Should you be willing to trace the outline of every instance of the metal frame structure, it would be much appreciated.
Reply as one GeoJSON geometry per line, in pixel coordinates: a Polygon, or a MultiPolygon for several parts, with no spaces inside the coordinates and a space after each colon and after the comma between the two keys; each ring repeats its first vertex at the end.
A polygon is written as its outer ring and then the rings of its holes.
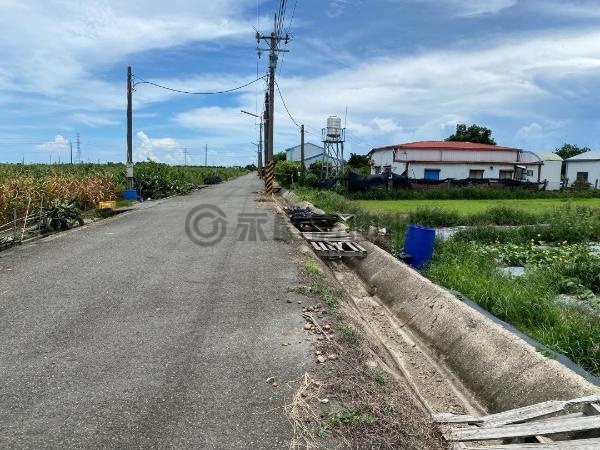
{"type": "Polygon", "coordinates": [[[322,179],[327,179],[333,177],[341,176],[343,174],[344,164],[344,154],[345,128],[340,128],[340,135],[334,135],[328,134],[329,128],[322,128],[322,141],[324,145],[322,172],[322,179]]]}

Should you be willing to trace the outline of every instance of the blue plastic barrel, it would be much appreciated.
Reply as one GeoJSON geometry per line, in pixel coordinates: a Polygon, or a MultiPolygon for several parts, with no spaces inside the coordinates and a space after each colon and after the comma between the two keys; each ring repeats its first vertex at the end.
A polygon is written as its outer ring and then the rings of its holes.
{"type": "Polygon", "coordinates": [[[407,227],[404,244],[404,253],[411,255],[410,262],[411,266],[419,269],[429,262],[431,260],[433,253],[435,238],[435,231],[434,229],[422,226],[409,224],[407,227]]]}
{"type": "Polygon", "coordinates": [[[126,200],[137,200],[137,193],[135,190],[131,189],[126,189],[128,190],[124,190],[123,195],[123,199],[126,200]]]}

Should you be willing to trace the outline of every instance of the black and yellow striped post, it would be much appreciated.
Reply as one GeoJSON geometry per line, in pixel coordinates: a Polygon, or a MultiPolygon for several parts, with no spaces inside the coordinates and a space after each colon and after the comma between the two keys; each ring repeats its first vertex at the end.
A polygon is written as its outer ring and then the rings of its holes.
{"type": "Polygon", "coordinates": [[[267,164],[265,175],[265,194],[269,196],[271,196],[273,192],[273,183],[274,169],[274,165],[272,160],[270,160],[267,164]]]}

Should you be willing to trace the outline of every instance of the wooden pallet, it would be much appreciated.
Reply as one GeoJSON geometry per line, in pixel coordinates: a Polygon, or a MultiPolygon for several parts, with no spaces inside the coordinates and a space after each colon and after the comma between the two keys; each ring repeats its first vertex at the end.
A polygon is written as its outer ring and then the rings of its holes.
{"type": "Polygon", "coordinates": [[[367,253],[366,249],[356,242],[354,236],[347,233],[323,232],[314,232],[308,233],[306,232],[301,234],[311,245],[317,254],[322,257],[329,258],[354,257],[365,257],[367,253]]]}
{"type": "Polygon", "coordinates": [[[452,445],[453,449],[469,450],[474,449],[487,450],[536,449],[540,450],[561,449],[596,450],[600,449],[600,394],[566,401],[550,401],[495,414],[480,417],[466,415],[444,414],[433,414],[433,421],[442,424],[443,435],[452,445]],[[580,411],[566,413],[570,410],[580,411]],[[492,443],[486,441],[496,441],[492,443]]]}

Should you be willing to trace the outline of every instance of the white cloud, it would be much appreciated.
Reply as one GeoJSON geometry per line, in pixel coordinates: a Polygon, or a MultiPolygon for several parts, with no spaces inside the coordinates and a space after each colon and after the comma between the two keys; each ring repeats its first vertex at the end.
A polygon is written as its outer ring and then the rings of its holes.
{"type": "Polygon", "coordinates": [[[426,2],[436,6],[442,5],[451,12],[451,15],[458,17],[476,17],[484,15],[496,14],[504,10],[516,6],[519,0],[416,0],[422,2],[426,2]]]}
{"type": "Polygon", "coordinates": [[[542,124],[537,122],[533,122],[526,126],[520,128],[516,134],[516,139],[524,144],[529,148],[538,149],[550,145],[551,142],[556,142],[558,137],[562,136],[565,124],[561,122],[551,121],[543,121],[542,124]]]}
{"type": "Polygon", "coordinates": [[[37,149],[43,151],[51,153],[59,153],[66,152],[68,149],[70,152],[70,145],[69,140],[65,138],[61,135],[56,135],[52,140],[36,146],[37,149]]]}
{"type": "Polygon", "coordinates": [[[120,122],[116,120],[108,118],[102,115],[97,114],[79,113],[72,114],[72,118],[78,122],[85,124],[91,127],[97,127],[114,125],[118,125],[120,122]]]}
{"type": "Polygon", "coordinates": [[[529,7],[533,11],[537,13],[542,13],[555,16],[572,18],[577,19],[596,19],[600,18],[600,8],[597,1],[587,1],[541,0],[524,3],[524,5],[529,7]]]}
{"type": "Polygon", "coordinates": [[[329,7],[327,11],[327,16],[331,18],[333,18],[341,16],[344,12],[347,4],[347,0],[330,0],[329,5],[329,7]]]}
{"type": "Polygon", "coordinates": [[[217,2],[190,2],[185,0],[130,2],[111,0],[62,1],[56,0],[32,0],[25,2],[5,2],[1,6],[0,25],[5,41],[0,44],[0,58],[3,66],[0,72],[0,91],[33,93],[61,99],[61,104],[46,104],[48,109],[99,110],[119,109],[123,102],[122,84],[115,85],[94,77],[93,69],[122,61],[128,55],[153,49],[166,48],[194,41],[240,38],[252,28],[252,23],[240,19],[240,10],[253,4],[252,0],[224,0],[217,2]]]}
{"type": "Polygon", "coordinates": [[[171,164],[182,164],[184,158],[182,148],[176,140],[171,138],[150,138],[147,134],[140,130],[136,135],[137,139],[137,145],[134,151],[134,160],[139,161],[150,160],[158,162],[165,162],[171,164]]]}
{"type": "MultiPolygon", "coordinates": [[[[373,58],[351,68],[338,70],[312,78],[280,78],[279,83],[287,104],[297,121],[318,132],[324,126],[327,116],[334,113],[342,117],[347,103],[349,109],[348,132],[364,140],[386,143],[393,139],[412,136],[430,139],[445,137],[458,121],[476,121],[484,117],[503,118],[523,122],[523,126],[533,122],[544,124],[544,120],[559,120],[545,114],[543,105],[570,105],[574,101],[584,98],[585,90],[566,88],[580,85],[579,80],[600,80],[600,29],[585,29],[578,31],[532,35],[525,39],[521,37],[461,46],[447,50],[427,52],[412,56],[373,58]]],[[[285,140],[287,135],[295,136],[294,126],[285,117],[277,122],[278,134],[284,126],[285,134],[280,134],[280,140],[285,140]]],[[[244,104],[253,105],[253,97],[246,94],[244,104]]],[[[277,111],[283,111],[278,101],[277,111]]]]}

